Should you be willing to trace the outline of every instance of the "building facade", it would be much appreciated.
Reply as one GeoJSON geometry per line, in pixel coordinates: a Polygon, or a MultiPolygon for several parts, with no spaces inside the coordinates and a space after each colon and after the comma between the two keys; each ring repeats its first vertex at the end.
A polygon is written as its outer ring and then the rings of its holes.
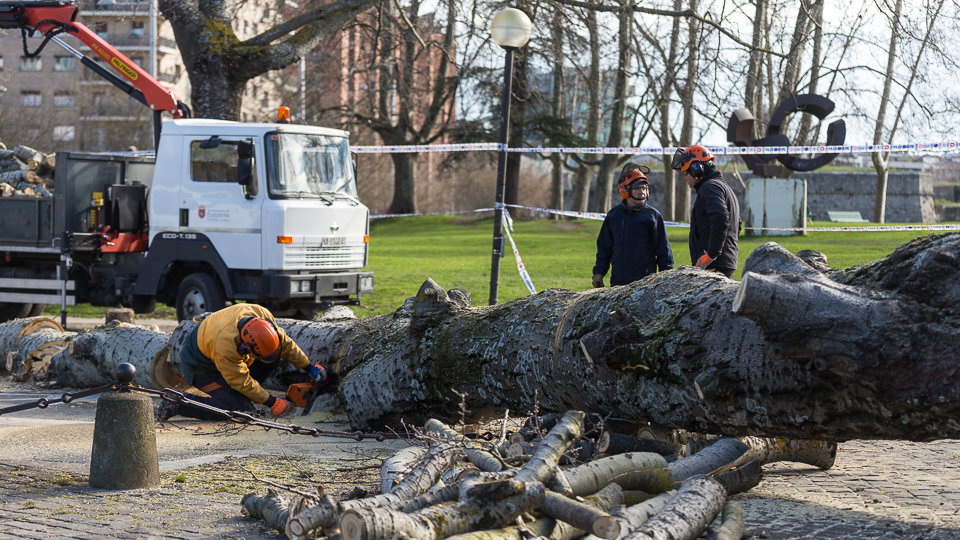
{"type": "MultiPolygon", "coordinates": [[[[25,45],[18,30],[7,29],[0,36],[0,139],[8,146],[24,144],[46,152],[61,151],[117,151],[129,148],[150,149],[154,146],[151,111],[84,65],[72,54],[55,43],[49,42],[33,56],[44,41],[41,36],[27,37],[25,45]],[[24,55],[24,47],[32,54],[24,55]]],[[[190,81],[175,41],[171,25],[160,14],[152,0],[80,0],[78,20],[158,80],[183,101],[190,103],[190,81]]],[[[280,101],[280,90],[286,88],[284,78],[274,73],[253,80],[247,87],[242,118],[251,121],[271,120],[280,101]]],[[[239,39],[245,39],[274,24],[278,16],[277,2],[257,1],[245,2],[236,12],[235,28],[239,39]]],[[[62,40],[93,60],[105,66],[101,59],[83,43],[71,36],[61,35],[62,40]]]]}

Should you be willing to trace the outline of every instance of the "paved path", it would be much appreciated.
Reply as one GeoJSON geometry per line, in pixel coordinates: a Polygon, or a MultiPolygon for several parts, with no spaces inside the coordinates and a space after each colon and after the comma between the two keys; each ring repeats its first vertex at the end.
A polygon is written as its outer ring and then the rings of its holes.
{"type": "MultiPolygon", "coordinates": [[[[227,429],[218,424],[180,420],[160,426],[157,437],[163,482],[159,488],[125,491],[97,490],[85,484],[92,440],[94,403],[93,399],[0,417],[0,538],[73,538],[134,537],[191,538],[280,538],[278,533],[266,530],[260,521],[241,515],[239,500],[250,491],[265,493],[271,482],[312,493],[321,483],[330,494],[342,494],[357,486],[377,490],[377,465],[402,443],[315,438],[253,428],[227,429]]],[[[849,441],[840,445],[836,465],[826,472],[801,464],[780,463],[764,466],[764,480],[756,488],[735,497],[743,503],[748,529],[758,538],[960,538],[960,441],[942,441],[926,444],[882,441],[849,441]]],[[[0,383],[0,407],[20,402],[30,394],[0,383]]],[[[320,418],[323,429],[345,429],[337,417],[320,418]]]]}

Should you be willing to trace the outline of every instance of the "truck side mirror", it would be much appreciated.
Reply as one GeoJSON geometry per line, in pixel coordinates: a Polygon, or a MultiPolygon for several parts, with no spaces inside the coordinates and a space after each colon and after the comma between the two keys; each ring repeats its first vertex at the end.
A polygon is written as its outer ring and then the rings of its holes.
{"type": "Polygon", "coordinates": [[[237,182],[244,187],[244,192],[247,199],[254,199],[258,191],[255,177],[253,173],[253,164],[254,148],[252,140],[239,140],[237,146],[237,152],[238,156],[237,167],[237,182]]]}

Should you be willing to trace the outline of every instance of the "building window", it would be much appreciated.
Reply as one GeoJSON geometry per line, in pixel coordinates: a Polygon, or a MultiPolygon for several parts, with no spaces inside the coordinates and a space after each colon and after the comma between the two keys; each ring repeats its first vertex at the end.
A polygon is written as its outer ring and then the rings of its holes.
{"type": "Polygon", "coordinates": [[[96,33],[102,38],[106,39],[108,36],[108,26],[106,22],[96,22],[91,25],[92,30],[96,33]]]}
{"type": "Polygon", "coordinates": [[[55,126],[53,130],[53,141],[62,141],[66,142],[75,140],[75,126],[69,125],[63,125],[59,126],[55,126]]]}
{"type": "Polygon", "coordinates": [[[76,58],[72,56],[55,56],[54,61],[53,71],[57,72],[61,72],[74,71],[76,68],[76,58]]]}
{"type": "Polygon", "coordinates": [[[75,106],[75,98],[73,94],[67,91],[57,91],[54,95],[54,107],[71,107],[75,106]]]}
{"type": "Polygon", "coordinates": [[[27,72],[38,72],[42,70],[42,63],[40,57],[29,57],[23,56],[20,60],[20,71],[27,72]]]}
{"type": "Polygon", "coordinates": [[[143,21],[132,21],[131,25],[131,29],[130,36],[133,38],[143,38],[145,34],[145,29],[143,21]]]}
{"type": "Polygon", "coordinates": [[[21,91],[20,98],[21,106],[26,107],[40,107],[42,103],[41,91],[30,90],[21,91]]]}

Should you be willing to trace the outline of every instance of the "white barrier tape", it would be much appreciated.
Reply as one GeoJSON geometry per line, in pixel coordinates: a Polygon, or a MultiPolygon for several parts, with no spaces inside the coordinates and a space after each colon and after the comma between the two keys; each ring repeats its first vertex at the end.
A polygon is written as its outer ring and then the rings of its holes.
{"type": "MultiPolygon", "coordinates": [[[[960,231],[960,224],[918,224],[914,225],[886,225],[864,226],[847,226],[779,228],[775,227],[744,227],[744,230],[759,231],[822,232],[874,232],[897,231],[960,231]]],[[[497,207],[521,209],[584,219],[602,220],[606,218],[606,213],[597,213],[581,212],[508,204],[497,204],[497,207]]],[[[371,219],[391,217],[403,217],[441,215],[453,215],[493,211],[497,208],[482,208],[477,210],[400,214],[380,214],[370,215],[371,219]]],[[[690,228],[689,223],[665,221],[664,226],[673,227],[690,228]]]]}
{"type": "MultiPolygon", "coordinates": [[[[585,219],[604,220],[607,215],[604,213],[593,213],[570,211],[536,207],[531,207],[516,205],[503,205],[507,207],[523,209],[565,216],[585,219]]],[[[691,226],[687,223],[668,221],[664,221],[664,226],[681,227],[689,228],[691,226]]]]}
{"type": "Polygon", "coordinates": [[[918,225],[895,225],[885,226],[881,225],[873,226],[850,226],[832,227],[780,228],[744,227],[745,230],[764,231],[823,232],[871,232],[894,231],[960,231],[960,225],[952,224],[920,224],[918,225]]]}
{"type": "MultiPolygon", "coordinates": [[[[467,143],[460,144],[410,145],[350,146],[351,151],[355,153],[405,153],[503,150],[507,152],[523,153],[617,154],[622,155],[672,155],[679,147],[534,147],[526,148],[506,147],[499,143],[467,143]]],[[[860,153],[893,152],[953,152],[960,151],[960,141],[943,141],[931,143],[835,145],[791,146],[706,146],[715,155],[821,154],[828,153],[843,153],[847,154],[860,153]]]]}
{"type": "Polygon", "coordinates": [[[368,146],[351,146],[350,150],[355,153],[404,153],[437,152],[474,151],[481,151],[498,150],[502,147],[500,143],[465,143],[463,144],[446,144],[424,145],[390,145],[368,146]]]}
{"type": "Polygon", "coordinates": [[[504,231],[508,240],[509,240],[513,250],[520,278],[531,294],[536,294],[536,290],[528,273],[525,266],[522,261],[519,252],[511,235],[513,221],[510,217],[508,211],[504,208],[503,217],[504,231]]]}
{"type": "Polygon", "coordinates": [[[481,208],[481,209],[458,211],[437,212],[425,213],[413,213],[391,214],[377,214],[369,215],[370,219],[375,219],[399,217],[435,216],[436,215],[451,215],[475,213],[491,211],[496,210],[493,208],[481,208]]]}

